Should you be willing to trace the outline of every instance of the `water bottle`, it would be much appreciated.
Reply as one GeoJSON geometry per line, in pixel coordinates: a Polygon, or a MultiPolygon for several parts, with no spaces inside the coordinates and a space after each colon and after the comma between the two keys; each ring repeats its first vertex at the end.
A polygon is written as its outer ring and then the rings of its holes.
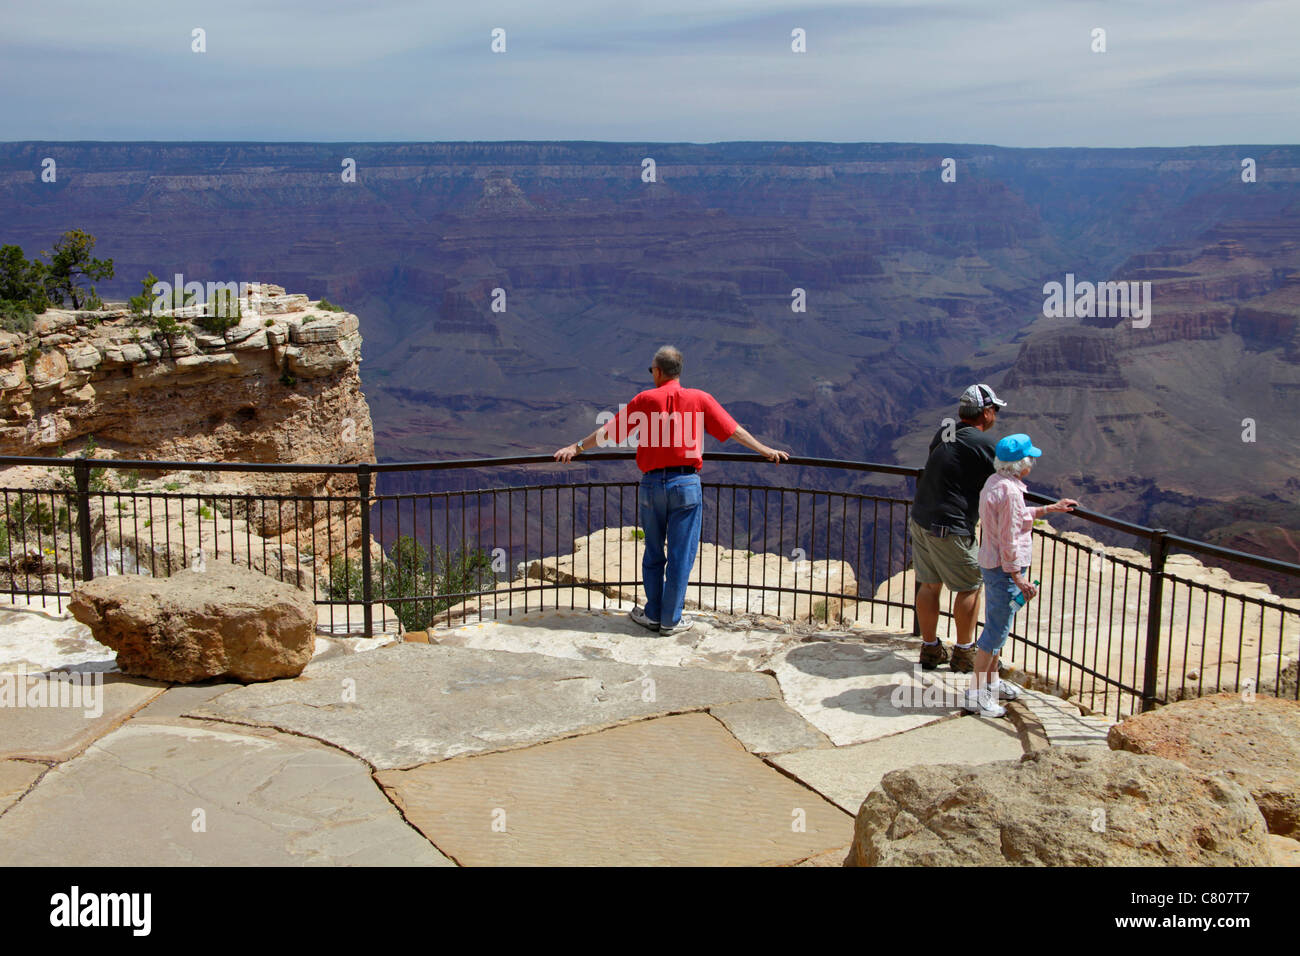
{"type": "MultiPolygon", "coordinates": [[[[1011,599],[1011,603],[1010,610],[1013,615],[1022,607],[1027,603],[1027,599],[1021,590],[1017,587],[1017,593],[1011,599]]],[[[1040,583],[1038,579],[1033,582],[1034,589],[1039,588],[1040,583]]]]}

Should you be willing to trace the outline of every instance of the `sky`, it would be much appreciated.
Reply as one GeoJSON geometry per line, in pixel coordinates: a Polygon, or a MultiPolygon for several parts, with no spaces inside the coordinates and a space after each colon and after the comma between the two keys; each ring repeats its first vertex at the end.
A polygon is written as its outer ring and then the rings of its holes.
{"type": "Polygon", "coordinates": [[[475,0],[54,0],[31,4],[0,0],[0,80],[6,93],[0,117],[0,140],[223,140],[349,142],[490,140],[943,142],[1028,147],[1117,147],[1300,143],[1300,3],[1291,0],[936,0],[838,3],[779,0],[475,0]],[[807,52],[793,53],[791,32],[805,30],[807,52]],[[491,51],[496,28],[505,30],[505,53],[491,51]],[[205,31],[206,52],[193,52],[193,30],[205,31]],[[1093,52],[1097,28],[1105,31],[1105,52],[1093,52]]]}

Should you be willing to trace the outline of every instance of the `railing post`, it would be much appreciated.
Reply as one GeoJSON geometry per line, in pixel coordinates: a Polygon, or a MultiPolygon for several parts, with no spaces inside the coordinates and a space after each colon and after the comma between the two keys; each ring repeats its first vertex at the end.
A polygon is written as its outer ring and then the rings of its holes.
{"type": "Polygon", "coordinates": [[[93,579],[93,564],[90,519],[89,492],[90,470],[87,458],[76,458],[73,466],[77,500],[78,526],[78,534],[85,582],[93,579]]]}
{"type": "Polygon", "coordinates": [[[921,587],[920,582],[914,582],[912,636],[916,637],[920,637],[922,633],[917,609],[921,587]]]}
{"type": "Polygon", "coordinates": [[[362,589],[363,599],[363,635],[370,638],[373,634],[371,572],[370,534],[369,499],[371,486],[370,465],[365,462],[358,463],[357,474],[360,504],[362,589]]]}
{"type": "Polygon", "coordinates": [[[1151,710],[1156,706],[1156,688],[1158,681],[1158,665],[1163,595],[1163,576],[1167,552],[1166,529],[1158,529],[1153,532],[1150,550],[1150,569],[1151,579],[1148,605],[1145,665],[1142,689],[1142,713],[1151,710]]]}

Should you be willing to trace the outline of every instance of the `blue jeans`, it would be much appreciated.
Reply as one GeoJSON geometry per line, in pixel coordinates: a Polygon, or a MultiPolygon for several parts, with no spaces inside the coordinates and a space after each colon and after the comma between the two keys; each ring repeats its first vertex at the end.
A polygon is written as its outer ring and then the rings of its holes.
{"type": "Polygon", "coordinates": [[[680,621],[688,580],[697,555],[702,515],[702,491],[699,475],[662,473],[642,475],[638,498],[640,521],[644,532],[643,583],[647,597],[644,612],[649,619],[658,621],[664,626],[675,625],[680,621]]]}
{"type": "MultiPolygon", "coordinates": [[[[985,627],[976,644],[976,648],[993,655],[1000,652],[1011,631],[1013,617],[1019,606],[1012,610],[1012,599],[1020,593],[1011,576],[1000,568],[981,568],[985,591],[985,627]]],[[[1023,574],[1028,572],[1028,565],[1020,570],[1023,574]]]]}

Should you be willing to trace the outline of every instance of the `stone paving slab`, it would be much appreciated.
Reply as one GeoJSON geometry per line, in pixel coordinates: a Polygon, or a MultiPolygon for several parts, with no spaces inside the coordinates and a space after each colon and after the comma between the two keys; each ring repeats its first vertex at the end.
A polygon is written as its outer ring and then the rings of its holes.
{"type": "Polygon", "coordinates": [[[1005,720],[968,716],[927,725],[893,736],[856,745],[832,749],[815,749],[769,757],[769,761],[814,789],[850,813],[856,815],[862,802],[886,772],[922,764],[976,764],[1021,757],[1024,752],[1017,729],[1005,720]]]}
{"type": "Polygon", "coordinates": [[[1043,692],[1026,689],[1021,698],[1023,705],[1041,724],[1048,741],[1052,746],[1068,746],[1107,745],[1108,732],[1114,722],[1102,717],[1083,715],[1077,706],[1061,698],[1043,692]]]}
{"type": "Polygon", "coordinates": [[[311,663],[298,678],[239,687],[191,709],[186,715],[273,727],[327,741],[381,769],[409,767],[466,754],[509,749],[592,731],[646,717],[703,709],[738,701],[779,697],[777,684],[769,675],[686,668],[638,666],[606,661],[572,661],[541,655],[404,643],[361,654],[311,663]],[[354,700],[343,699],[354,688],[354,700]]]}
{"type": "Polygon", "coordinates": [[[84,754],[51,770],[36,788],[0,818],[0,865],[116,866],[451,865],[449,861],[405,823],[375,785],[365,764],[313,741],[280,734],[258,736],[190,725],[130,722],[92,745],[84,754]],[[203,810],[203,832],[195,832],[195,810],[203,810]]]}
{"type": "Polygon", "coordinates": [[[186,711],[205,703],[221,694],[244,685],[234,681],[218,681],[214,680],[191,684],[170,686],[133,716],[132,721],[160,720],[170,722],[182,717],[186,711]]]}
{"type": "Polygon", "coordinates": [[[380,772],[376,777],[416,826],[461,865],[600,865],[731,866],[791,864],[847,845],[852,840],[853,818],[746,752],[717,721],[705,714],[687,714],[649,720],[511,752],[456,759],[403,771],[380,772]]]}
{"type": "MultiPolygon", "coordinates": [[[[77,690],[78,697],[62,697],[72,691],[72,685],[35,673],[20,672],[0,673],[0,682],[8,683],[13,692],[24,690],[26,701],[39,700],[32,695],[39,693],[46,701],[69,700],[77,706],[13,706],[10,702],[0,707],[0,759],[19,757],[38,760],[61,761],[70,758],[164,691],[166,685],[142,678],[130,677],[116,673],[94,674],[90,681],[102,678],[102,686],[87,683],[77,690]]],[[[73,677],[84,678],[88,676],[74,673],[73,677]]]]}
{"type": "Polygon", "coordinates": [[[18,760],[1,760],[0,765],[0,814],[2,814],[22,796],[47,768],[44,764],[18,760]]]}
{"type": "Polygon", "coordinates": [[[116,655],[113,650],[95,641],[88,627],[75,620],[67,609],[67,600],[63,599],[61,610],[52,596],[43,599],[5,595],[0,604],[0,673],[25,668],[30,671],[66,668],[81,670],[116,671],[116,655]]]}
{"type": "Polygon", "coordinates": [[[780,700],[755,700],[719,706],[710,710],[751,753],[767,755],[810,748],[829,747],[833,746],[827,737],[780,700]]]}
{"type": "Polygon", "coordinates": [[[738,671],[755,670],[795,639],[783,630],[719,628],[707,615],[693,614],[695,623],[689,630],[664,638],[630,620],[625,609],[573,609],[545,609],[508,613],[501,609],[493,619],[431,630],[431,641],[440,645],[543,654],[573,660],[609,660],[641,665],[698,667],[738,671]]]}
{"type": "Polygon", "coordinates": [[[876,634],[859,641],[827,640],[803,642],[776,655],[768,665],[778,679],[785,702],[830,738],[836,746],[844,746],[892,735],[961,713],[959,693],[967,687],[968,675],[953,674],[945,668],[921,673],[918,663],[920,641],[876,634]]]}

